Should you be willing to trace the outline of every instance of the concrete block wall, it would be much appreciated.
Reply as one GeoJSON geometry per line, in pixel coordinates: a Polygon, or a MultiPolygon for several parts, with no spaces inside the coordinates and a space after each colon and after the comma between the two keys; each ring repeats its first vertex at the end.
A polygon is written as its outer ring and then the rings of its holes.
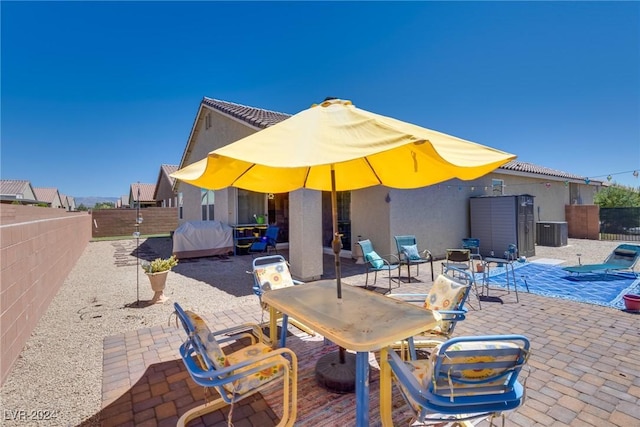
{"type": "Polygon", "coordinates": [[[14,363],[39,320],[91,239],[91,217],[85,212],[67,212],[61,209],[16,205],[0,204],[0,387],[4,382],[14,363]]]}
{"type": "MultiPolygon", "coordinates": [[[[92,234],[93,238],[106,237],[131,236],[137,230],[135,228],[137,209],[103,209],[92,211],[92,234]]],[[[176,207],[171,208],[153,207],[139,209],[143,220],[139,228],[142,235],[165,234],[172,232],[178,227],[178,212],[176,207]]]]}

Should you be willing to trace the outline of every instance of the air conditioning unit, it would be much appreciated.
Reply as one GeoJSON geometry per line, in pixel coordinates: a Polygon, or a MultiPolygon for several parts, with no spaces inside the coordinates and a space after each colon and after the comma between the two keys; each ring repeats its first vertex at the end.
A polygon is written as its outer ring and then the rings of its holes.
{"type": "Polygon", "coordinates": [[[568,231],[568,222],[547,221],[549,222],[536,222],[536,241],[537,245],[542,246],[558,247],[567,245],[568,231]]]}

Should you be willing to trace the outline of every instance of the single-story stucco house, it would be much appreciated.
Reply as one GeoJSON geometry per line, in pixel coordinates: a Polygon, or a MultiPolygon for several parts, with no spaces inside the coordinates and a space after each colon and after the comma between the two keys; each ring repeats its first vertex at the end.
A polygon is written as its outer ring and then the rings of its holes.
{"type": "MultiPolygon", "coordinates": [[[[356,243],[359,238],[370,238],[379,254],[396,254],[394,235],[412,234],[416,236],[421,249],[429,249],[436,258],[443,258],[447,248],[460,247],[462,238],[470,237],[470,198],[484,196],[531,195],[534,205],[528,221],[565,221],[565,204],[593,204],[594,196],[602,183],[572,174],[518,161],[511,161],[488,175],[472,181],[451,180],[420,189],[400,190],[379,186],[338,194],[339,226],[343,235],[343,256],[350,256],[357,251],[356,243]]],[[[278,242],[288,244],[292,274],[302,280],[316,279],[322,275],[322,252],[329,249],[332,236],[330,198],[328,193],[303,189],[286,194],[264,194],[233,188],[214,191],[198,188],[177,180],[174,185],[178,200],[179,223],[186,221],[215,220],[231,225],[255,223],[254,216],[267,215],[268,223],[278,225],[281,231],[278,242]]],[[[199,106],[179,167],[183,168],[202,159],[210,152],[288,118],[287,114],[204,97],[199,106]]],[[[532,228],[530,239],[535,238],[532,228]]]]}

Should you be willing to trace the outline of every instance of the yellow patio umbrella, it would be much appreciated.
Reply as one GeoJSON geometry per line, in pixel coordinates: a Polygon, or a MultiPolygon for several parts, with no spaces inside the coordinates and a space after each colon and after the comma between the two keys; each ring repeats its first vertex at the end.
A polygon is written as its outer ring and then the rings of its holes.
{"type": "MultiPolygon", "coordinates": [[[[356,108],[349,100],[328,99],[323,102],[288,118],[277,124],[209,153],[207,157],[172,174],[174,178],[205,189],[221,189],[231,186],[264,193],[279,193],[304,188],[331,192],[333,235],[332,247],[335,257],[336,283],[338,302],[342,299],[340,257],[341,241],[338,233],[336,191],[354,190],[379,185],[402,189],[418,188],[455,178],[470,180],[484,175],[516,157],[511,154],[395,119],[356,108]]],[[[316,379],[329,388],[342,392],[353,390],[355,379],[351,374],[355,373],[354,357],[347,358],[345,349],[341,348],[338,354],[329,353],[320,359],[316,367],[316,379]]]]}
{"type": "Polygon", "coordinates": [[[252,191],[268,193],[282,193],[304,188],[331,192],[336,276],[338,298],[341,298],[341,280],[339,255],[341,243],[338,237],[336,191],[355,190],[377,185],[401,189],[418,188],[455,178],[470,180],[483,176],[503,164],[514,159],[515,155],[395,119],[360,109],[347,100],[327,99],[272,126],[209,153],[207,157],[175,172],[170,176],[198,187],[214,190],[232,186],[252,191]]]}

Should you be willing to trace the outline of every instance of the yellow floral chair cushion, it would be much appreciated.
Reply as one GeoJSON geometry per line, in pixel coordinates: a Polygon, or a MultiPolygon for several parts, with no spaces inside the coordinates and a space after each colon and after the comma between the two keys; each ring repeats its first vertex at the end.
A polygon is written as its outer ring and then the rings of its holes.
{"type": "Polygon", "coordinates": [[[270,264],[262,266],[256,269],[255,273],[258,278],[261,287],[263,291],[271,289],[278,289],[294,285],[294,282],[291,276],[288,266],[285,262],[277,262],[279,263],[270,264]]]}
{"type": "MultiPolygon", "coordinates": [[[[243,348],[228,355],[225,354],[204,320],[197,314],[190,311],[185,311],[194,325],[196,333],[204,344],[207,354],[214,365],[216,369],[222,369],[226,367],[235,365],[246,360],[264,353],[272,352],[272,348],[262,343],[257,343],[243,348]]],[[[282,367],[276,366],[270,366],[251,374],[241,378],[231,383],[224,384],[223,387],[230,393],[242,394],[254,389],[264,383],[269,381],[274,378],[283,375],[282,367]]],[[[255,367],[255,363],[234,371],[234,374],[246,371],[255,367]]],[[[266,359],[256,363],[259,365],[257,366],[269,364],[270,360],[266,359]]],[[[277,354],[273,357],[279,357],[277,354]]]]}
{"type": "MultiPolygon", "coordinates": [[[[246,371],[253,368],[257,365],[264,366],[264,368],[240,379],[235,381],[231,384],[225,384],[224,388],[228,391],[233,393],[242,394],[255,388],[277,377],[282,376],[284,372],[281,366],[265,366],[272,360],[266,359],[236,370],[233,374],[246,371]]],[[[231,366],[262,354],[271,352],[272,348],[262,343],[257,343],[237,351],[227,356],[227,364],[231,366]]],[[[281,357],[277,354],[272,357],[281,357]]]]}
{"type": "MultiPolygon", "coordinates": [[[[483,382],[482,391],[474,390],[477,385],[455,382],[456,378],[465,380],[476,381],[491,377],[500,373],[500,369],[485,368],[479,369],[456,369],[456,364],[488,363],[498,361],[511,361],[515,364],[518,355],[511,355],[503,356],[499,359],[496,355],[486,354],[471,356],[458,355],[454,357],[445,356],[446,366],[442,368],[446,370],[452,381],[447,378],[434,378],[434,369],[442,343],[434,349],[428,359],[406,361],[405,364],[417,380],[420,385],[426,389],[432,382],[435,391],[442,394],[456,396],[471,395],[492,392],[491,388],[502,386],[506,383],[508,377],[500,377],[493,381],[483,382]],[[451,389],[455,386],[455,391],[451,389]]],[[[464,351],[509,348],[520,348],[517,344],[509,342],[487,342],[478,341],[474,342],[462,342],[451,345],[446,351],[464,351]]],[[[422,409],[419,405],[409,397],[409,404],[418,412],[422,409]]]]}
{"type": "Polygon", "coordinates": [[[194,312],[186,310],[185,313],[190,319],[194,326],[196,334],[200,337],[201,342],[204,344],[206,352],[216,369],[223,369],[226,365],[226,356],[220,347],[214,335],[210,330],[204,319],[194,312]]]}
{"type": "MultiPolygon", "coordinates": [[[[439,275],[434,282],[424,302],[424,308],[435,311],[440,310],[458,310],[468,286],[454,281],[444,275],[439,275]]],[[[426,336],[436,334],[447,335],[450,328],[450,321],[445,320],[441,321],[439,325],[434,329],[420,334],[426,336]]]]}
{"type": "Polygon", "coordinates": [[[439,275],[434,282],[424,302],[424,307],[431,310],[446,310],[457,309],[462,299],[467,288],[467,285],[460,284],[443,275],[439,275]]]}

